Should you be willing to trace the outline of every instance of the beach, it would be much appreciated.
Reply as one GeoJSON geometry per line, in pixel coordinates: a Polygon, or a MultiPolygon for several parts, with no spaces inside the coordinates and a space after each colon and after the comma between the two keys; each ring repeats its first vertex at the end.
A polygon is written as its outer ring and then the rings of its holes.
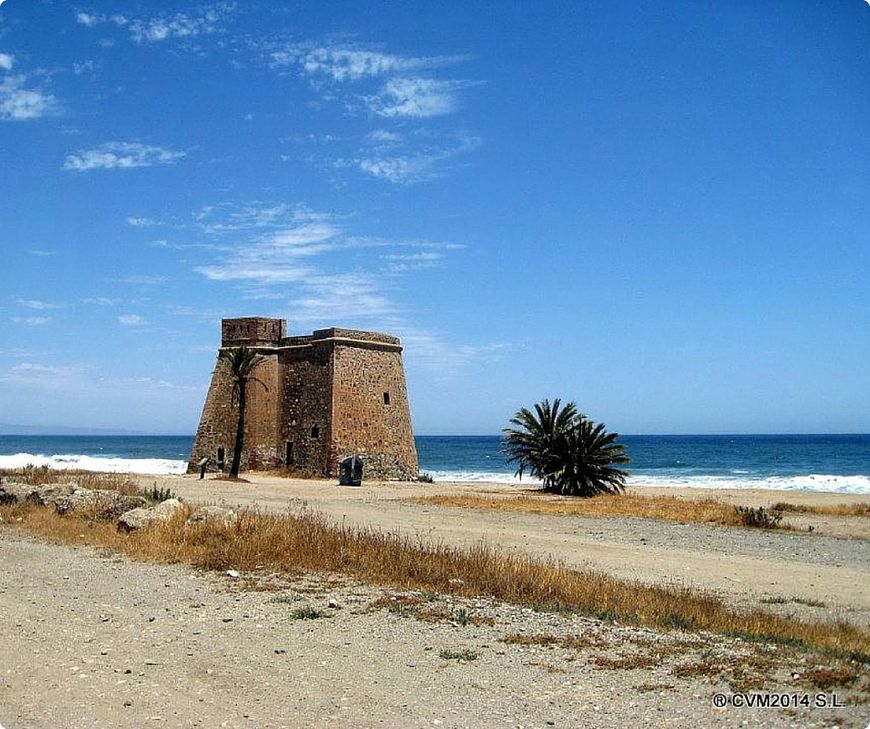
{"type": "MultiPolygon", "coordinates": [[[[366,584],[339,575],[305,574],[284,577],[199,571],[179,565],[146,564],[87,548],[45,544],[7,525],[0,527],[0,606],[8,628],[0,645],[0,662],[5,668],[0,701],[0,725],[7,727],[137,727],[161,723],[168,726],[285,727],[355,726],[424,727],[670,726],[676,721],[688,726],[823,726],[864,727],[868,714],[862,694],[839,692],[846,708],[800,708],[782,711],[712,706],[712,695],[735,691],[723,676],[693,669],[715,654],[717,667],[757,665],[748,682],[760,691],[807,692],[801,676],[813,667],[803,659],[761,659],[753,645],[720,636],[632,627],[586,617],[540,612],[481,597],[431,596],[366,584]],[[292,619],[301,605],[320,619],[292,619]]],[[[759,530],[621,517],[594,518],[510,513],[413,503],[415,497],[452,494],[516,498],[513,484],[383,482],[341,488],[332,481],[289,479],[267,474],[245,474],[245,483],[189,476],[138,476],[140,487],[169,489],[186,501],[279,512],[303,509],[319,511],[335,523],[408,534],[428,543],[470,545],[483,540],[509,553],[528,553],[649,585],[686,586],[713,593],[735,608],[759,608],[816,621],[870,624],[870,541],[865,518],[793,514],[789,518],[805,531],[759,530]]],[[[870,496],[737,490],[715,495],[734,504],[768,506],[779,499],[813,506],[870,501],[870,496]]],[[[663,490],[684,499],[709,497],[707,489],[663,490]]]]}
{"type": "MultiPolygon", "coordinates": [[[[246,484],[189,476],[139,477],[142,486],[166,488],[191,501],[254,507],[279,513],[304,504],[339,522],[403,533],[458,545],[470,545],[482,540],[507,551],[521,551],[649,584],[680,584],[711,591],[738,606],[756,606],[761,599],[782,596],[810,600],[824,594],[827,607],[823,610],[787,603],[785,609],[814,618],[839,619],[870,625],[870,526],[866,518],[793,514],[787,517],[796,527],[814,527],[814,533],[739,529],[703,524],[682,524],[630,517],[593,519],[439,507],[409,503],[409,499],[423,495],[459,493],[511,498],[518,494],[512,484],[448,483],[425,484],[402,482],[367,483],[358,488],[336,486],[335,481],[291,479],[257,474],[245,474],[246,484]]],[[[816,492],[786,492],[741,490],[717,491],[670,487],[635,491],[690,499],[715,497],[736,505],[767,506],[779,501],[811,505],[870,503],[870,497],[816,492]]]]}

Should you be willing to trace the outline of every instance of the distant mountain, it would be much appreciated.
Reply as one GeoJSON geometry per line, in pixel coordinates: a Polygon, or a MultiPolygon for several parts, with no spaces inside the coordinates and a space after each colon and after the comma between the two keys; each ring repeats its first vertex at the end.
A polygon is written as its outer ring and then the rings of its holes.
{"type": "Polygon", "coordinates": [[[0,423],[0,435],[142,435],[142,433],[135,431],[112,429],[88,428],[60,426],[20,425],[0,423]]]}

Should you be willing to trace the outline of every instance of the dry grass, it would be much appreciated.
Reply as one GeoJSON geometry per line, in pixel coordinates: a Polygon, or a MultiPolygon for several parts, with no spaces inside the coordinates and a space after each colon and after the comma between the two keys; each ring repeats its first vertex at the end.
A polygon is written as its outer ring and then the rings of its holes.
{"type": "Polygon", "coordinates": [[[850,504],[818,505],[810,505],[794,504],[787,502],[778,502],[772,505],[771,509],[782,512],[815,514],[817,515],[870,517],[870,503],[866,503],[858,502],[850,504]]]}
{"type": "Polygon", "coordinates": [[[80,487],[95,490],[116,490],[125,495],[137,495],[139,491],[138,484],[127,474],[100,473],[78,470],[58,471],[46,467],[26,466],[21,468],[9,469],[0,469],[0,477],[7,477],[9,481],[38,486],[61,483],[75,483],[80,487]]]}
{"type": "Polygon", "coordinates": [[[586,615],[659,628],[673,626],[742,637],[749,640],[782,643],[870,662],[870,632],[854,625],[804,621],[760,610],[734,611],[714,597],[685,588],[653,587],[618,579],[592,571],[575,571],[555,562],[536,559],[528,555],[503,553],[483,543],[468,547],[454,547],[394,533],[334,524],[321,515],[307,511],[277,515],[244,510],[236,524],[206,523],[185,527],[191,508],[184,507],[169,521],[129,534],[119,532],[113,524],[58,516],[53,510],[30,505],[0,506],[4,522],[17,524],[36,535],[68,543],[101,546],[141,560],[184,563],[207,569],[251,571],[262,570],[280,573],[327,572],[347,575],[368,583],[384,585],[401,590],[423,590],[467,596],[487,595],[503,601],[529,606],[553,604],[586,615]]]}
{"type": "MultiPolygon", "coordinates": [[[[632,494],[612,495],[603,495],[587,498],[565,497],[543,494],[538,496],[496,497],[456,495],[437,495],[408,499],[413,503],[550,515],[599,517],[620,516],[629,516],[687,523],[713,523],[729,526],[749,526],[743,514],[734,506],[711,498],[687,499],[670,496],[645,496],[632,494]]],[[[790,525],[780,522],[776,528],[783,529],[793,529],[790,525]]]]}
{"type": "Polygon", "coordinates": [[[621,656],[598,656],[592,660],[592,664],[599,669],[614,670],[630,670],[651,668],[661,663],[661,659],[654,655],[638,653],[636,654],[621,656]]]}
{"type": "Polygon", "coordinates": [[[550,495],[507,497],[493,497],[454,495],[439,495],[415,498],[412,502],[449,506],[553,515],[601,517],[612,516],[632,516],[682,522],[713,522],[723,524],[738,525],[742,522],[732,506],[714,499],[703,499],[691,500],[665,496],[642,496],[625,494],[619,496],[603,495],[583,499],[559,497],[550,495]]]}

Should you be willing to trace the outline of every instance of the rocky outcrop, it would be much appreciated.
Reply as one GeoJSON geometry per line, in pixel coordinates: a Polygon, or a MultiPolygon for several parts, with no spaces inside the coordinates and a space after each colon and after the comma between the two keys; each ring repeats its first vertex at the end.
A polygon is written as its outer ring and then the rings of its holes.
{"type": "Polygon", "coordinates": [[[77,487],[77,483],[58,483],[56,484],[48,484],[36,487],[32,487],[26,498],[31,501],[43,506],[48,506],[54,504],[57,499],[71,494],[77,487]]]}
{"type": "Polygon", "coordinates": [[[119,529],[129,532],[135,531],[156,522],[168,521],[178,509],[182,507],[181,501],[175,498],[170,498],[153,507],[147,508],[135,508],[122,514],[118,520],[119,529]]]}
{"type": "Polygon", "coordinates": [[[0,504],[10,504],[25,501],[34,487],[30,485],[15,482],[11,482],[4,478],[0,478],[0,504]]]}
{"type": "Polygon", "coordinates": [[[83,513],[94,516],[99,519],[114,520],[126,512],[144,506],[146,500],[140,496],[129,496],[114,490],[93,490],[81,488],[74,491],[70,494],[57,497],[54,502],[57,513],[61,515],[66,515],[74,513],[83,513]]]}
{"type": "Polygon", "coordinates": [[[53,505],[58,498],[68,495],[74,491],[77,485],[73,483],[65,483],[45,484],[37,486],[30,484],[12,482],[3,477],[0,481],[0,504],[5,504],[29,501],[42,506],[53,505]]]}
{"type": "Polygon", "coordinates": [[[219,523],[229,525],[236,523],[239,517],[232,509],[216,506],[205,506],[200,508],[187,520],[186,525],[189,526],[205,523],[219,523]]]}

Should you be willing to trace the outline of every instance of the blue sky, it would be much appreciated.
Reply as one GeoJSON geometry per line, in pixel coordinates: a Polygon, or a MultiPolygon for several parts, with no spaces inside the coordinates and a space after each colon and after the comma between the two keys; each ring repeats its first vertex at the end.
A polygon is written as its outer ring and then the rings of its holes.
{"type": "Polygon", "coordinates": [[[414,425],[419,433],[497,433],[516,409],[546,396],[576,400],[581,410],[624,433],[870,431],[870,7],[864,0],[766,2],[498,3],[64,2],[8,0],[0,5],[0,423],[193,433],[212,370],[222,315],[285,316],[294,334],[334,325],[390,331],[403,339],[414,425]]]}

